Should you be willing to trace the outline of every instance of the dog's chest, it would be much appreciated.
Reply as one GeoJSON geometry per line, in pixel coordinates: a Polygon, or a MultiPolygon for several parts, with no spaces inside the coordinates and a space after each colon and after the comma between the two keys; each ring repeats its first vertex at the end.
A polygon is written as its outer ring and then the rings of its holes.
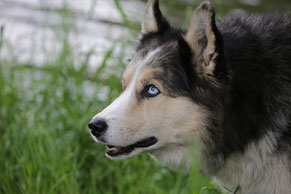
{"type": "Polygon", "coordinates": [[[263,194],[272,193],[291,193],[291,177],[290,172],[288,169],[288,159],[285,155],[273,154],[271,147],[262,141],[258,143],[252,143],[248,148],[243,154],[234,154],[228,158],[223,166],[213,177],[214,182],[215,182],[223,188],[231,189],[233,190],[239,186],[242,190],[238,193],[265,193],[263,194]]]}

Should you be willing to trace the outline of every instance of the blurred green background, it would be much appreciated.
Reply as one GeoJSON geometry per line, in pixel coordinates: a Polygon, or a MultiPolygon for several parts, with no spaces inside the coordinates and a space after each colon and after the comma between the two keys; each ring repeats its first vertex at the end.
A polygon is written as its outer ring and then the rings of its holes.
{"type": "MultiPolygon", "coordinates": [[[[126,59],[130,57],[139,35],[140,25],[146,1],[128,0],[10,0],[0,0],[0,193],[25,193],[29,194],[54,193],[193,193],[220,193],[221,191],[206,178],[200,174],[196,164],[190,175],[172,171],[154,162],[146,153],[124,161],[112,161],[104,157],[105,150],[104,146],[94,143],[89,134],[87,123],[94,115],[118,96],[121,91],[120,76],[126,63],[126,59]]],[[[291,0],[214,0],[219,19],[231,12],[259,12],[278,11],[291,12],[291,0]]],[[[186,27],[194,9],[202,1],[188,0],[161,0],[161,9],[174,25],[186,27]]],[[[234,192],[233,188],[229,188],[229,193],[234,192]]]]}

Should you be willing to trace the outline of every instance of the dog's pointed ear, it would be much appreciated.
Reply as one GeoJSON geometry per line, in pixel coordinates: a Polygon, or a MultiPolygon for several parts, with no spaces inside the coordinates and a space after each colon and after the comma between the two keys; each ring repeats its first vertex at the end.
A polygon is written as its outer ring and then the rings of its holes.
{"type": "Polygon", "coordinates": [[[161,32],[169,28],[170,25],[169,24],[162,14],[159,7],[159,0],[149,0],[146,6],[146,10],[145,10],[141,33],[144,34],[150,33],[161,32]]]}
{"type": "Polygon", "coordinates": [[[194,12],[187,32],[185,36],[185,39],[192,51],[194,61],[197,65],[196,67],[196,71],[203,76],[213,76],[216,64],[216,58],[219,54],[220,41],[220,37],[218,29],[216,25],[215,18],[215,11],[214,7],[212,3],[207,1],[201,4],[194,12]]]}

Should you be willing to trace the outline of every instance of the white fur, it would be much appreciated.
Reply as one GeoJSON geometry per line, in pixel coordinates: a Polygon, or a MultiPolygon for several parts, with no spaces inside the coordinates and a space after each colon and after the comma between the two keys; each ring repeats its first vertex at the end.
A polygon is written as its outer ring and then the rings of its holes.
{"type": "MultiPolygon", "coordinates": [[[[101,118],[105,119],[108,125],[108,128],[102,138],[105,139],[107,144],[118,146],[126,146],[134,143],[139,140],[143,138],[150,137],[148,136],[141,137],[137,136],[138,139],[134,138],[135,134],[131,133],[128,129],[123,129],[120,123],[125,115],[124,115],[126,111],[130,108],[130,104],[135,101],[136,96],[135,95],[136,91],[135,89],[137,81],[138,76],[142,70],[146,65],[154,56],[154,55],[160,51],[160,48],[156,48],[148,53],[144,58],[141,58],[133,60],[136,62],[134,74],[128,86],[123,93],[101,112],[94,116],[93,118],[101,118]]],[[[139,150],[135,150],[136,154],[139,150]]],[[[134,155],[134,152],[130,153],[134,155]]],[[[96,140],[96,138],[93,139],[96,140]]]]}
{"type": "Polygon", "coordinates": [[[151,0],[149,1],[148,2],[146,8],[142,25],[142,29],[141,32],[144,33],[154,32],[158,30],[158,26],[157,22],[155,18],[153,8],[154,2],[155,1],[151,0]]]}
{"type": "MultiPolygon", "coordinates": [[[[247,148],[244,153],[238,153],[234,154],[228,158],[222,168],[216,172],[212,178],[214,182],[221,186],[222,189],[226,188],[225,191],[229,190],[233,190],[239,186],[240,188],[239,193],[246,194],[287,194],[291,193],[291,179],[289,165],[287,155],[273,155],[276,141],[275,137],[271,135],[268,135],[259,141],[251,143],[247,148]]],[[[158,162],[168,166],[174,169],[181,167],[181,165],[185,165],[186,169],[189,173],[192,157],[187,146],[172,145],[161,149],[152,151],[151,156],[158,162]]]]}
{"type": "MultiPolygon", "coordinates": [[[[206,126],[208,112],[198,105],[182,97],[166,100],[169,102],[162,102],[157,99],[155,105],[160,105],[157,111],[148,111],[151,115],[144,113],[151,105],[143,103],[143,109],[137,109],[141,116],[136,118],[144,118],[144,123],[133,119],[124,121],[128,111],[136,101],[136,86],[138,83],[138,77],[146,65],[162,48],[158,48],[148,53],[144,58],[133,60],[135,68],[134,72],[126,89],[117,99],[100,113],[94,116],[104,118],[108,124],[108,129],[102,137],[109,144],[117,146],[126,146],[134,143],[146,137],[153,136],[157,137],[158,143],[146,148],[137,148],[127,155],[122,155],[115,157],[108,157],[114,159],[126,159],[147,150],[154,159],[163,164],[175,169],[182,167],[189,173],[193,157],[188,140],[193,135],[203,137],[206,126]],[[134,123],[129,128],[128,123],[134,123]],[[167,108],[172,106],[172,110],[167,108]]],[[[219,163],[219,169],[212,174],[212,179],[223,188],[233,189],[239,186],[241,189],[239,193],[263,194],[267,193],[282,194],[291,194],[291,179],[288,156],[279,153],[275,155],[275,148],[277,140],[273,134],[268,134],[259,141],[253,142],[249,144],[243,153],[233,153],[224,161],[221,157],[213,163],[219,163]]],[[[214,14],[212,5],[208,4],[209,8],[208,11],[198,9],[194,14],[192,21],[185,39],[194,51],[198,49],[196,46],[198,41],[206,35],[209,43],[203,54],[203,59],[209,64],[205,70],[205,66],[202,73],[206,75],[212,73],[215,64],[209,60],[209,55],[213,54],[215,38],[211,24],[211,16],[214,14]],[[204,25],[202,30],[201,25],[204,25]]],[[[154,16],[153,6],[154,0],[150,0],[147,5],[142,26],[142,33],[153,32],[158,30],[157,20],[154,16]]],[[[202,168],[212,168],[206,160],[211,156],[201,157],[202,168]]],[[[173,44],[170,48],[176,48],[173,44]]],[[[213,59],[217,55],[214,52],[213,59]]],[[[132,118],[134,114],[129,114],[132,118]]],[[[98,141],[94,136],[94,141],[98,141]]],[[[201,149],[198,145],[197,149],[201,149]]]]}
{"type": "Polygon", "coordinates": [[[156,150],[151,151],[150,154],[150,155],[154,160],[163,165],[165,165],[171,168],[176,170],[181,168],[187,172],[191,171],[190,170],[191,162],[191,157],[189,157],[189,150],[187,145],[169,145],[171,146],[166,146],[163,148],[156,150]]]}
{"type": "Polygon", "coordinates": [[[288,160],[286,155],[273,155],[273,152],[276,140],[274,136],[268,135],[262,139],[258,142],[254,142],[249,145],[243,154],[233,154],[230,158],[226,160],[224,165],[216,174],[213,178],[220,185],[227,188],[231,189],[241,186],[241,193],[274,193],[283,194],[291,193],[291,180],[290,173],[288,167],[288,160]]]}

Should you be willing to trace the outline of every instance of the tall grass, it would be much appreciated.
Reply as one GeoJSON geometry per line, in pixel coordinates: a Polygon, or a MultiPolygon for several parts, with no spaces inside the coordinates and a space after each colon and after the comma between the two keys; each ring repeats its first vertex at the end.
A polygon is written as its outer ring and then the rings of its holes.
{"type": "MultiPolygon", "coordinates": [[[[78,62],[74,61],[76,48],[72,47],[65,37],[72,29],[70,24],[63,23],[62,30],[64,34],[60,40],[62,44],[62,51],[56,56],[48,56],[46,63],[40,66],[18,63],[17,56],[13,56],[13,49],[9,60],[0,59],[0,193],[10,194],[15,193],[37,194],[48,193],[109,193],[157,193],[161,194],[176,193],[220,193],[205,177],[200,174],[197,165],[189,176],[179,171],[175,172],[154,162],[146,153],[124,161],[112,161],[104,157],[105,147],[94,143],[89,134],[87,124],[91,117],[112,101],[121,91],[119,76],[124,66],[123,61],[125,57],[123,52],[116,53],[115,49],[117,45],[122,47],[125,43],[121,41],[114,42],[111,49],[104,53],[95,53],[93,49],[81,55],[82,60],[78,62]],[[89,67],[90,58],[94,55],[102,54],[104,59],[100,66],[95,70],[89,67]],[[114,60],[116,65],[108,65],[108,60],[114,60]],[[105,91],[105,99],[98,96],[105,91]]],[[[0,47],[10,45],[5,39],[5,28],[1,27],[0,47]]],[[[124,20],[129,24],[129,21],[116,0],[116,5],[124,20]]],[[[67,15],[68,10],[64,9],[61,14],[67,15]]]]}

